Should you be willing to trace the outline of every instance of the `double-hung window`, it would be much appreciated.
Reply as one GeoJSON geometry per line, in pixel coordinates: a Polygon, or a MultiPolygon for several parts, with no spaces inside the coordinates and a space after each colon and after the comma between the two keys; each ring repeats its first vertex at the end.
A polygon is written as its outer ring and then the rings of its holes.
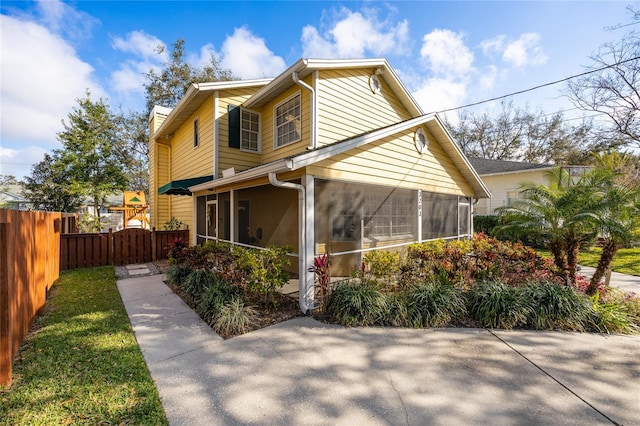
{"type": "Polygon", "coordinates": [[[257,113],[241,108],[241,132],[240,149],[252,152],[260,152],[260,117],[257,113]]]}
{"type": "Polygon", "coordinates": [[[301,94],[298,93],[275,107],[275,148],[280,147],[301,140],[301,94]]]}

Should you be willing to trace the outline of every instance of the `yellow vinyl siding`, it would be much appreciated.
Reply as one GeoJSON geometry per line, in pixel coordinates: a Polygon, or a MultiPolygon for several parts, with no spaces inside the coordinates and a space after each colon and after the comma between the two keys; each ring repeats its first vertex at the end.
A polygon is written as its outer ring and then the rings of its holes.
{"type": "Polygon", "coordinates": [[[321,178],[343,180],[411,189],[419,189],[447,194],[472,196],[472,189],[436,141],[430,136],[429,149],[423,156],[418,154],[413,143],[413,130],[405,133],[386,138],[319,162],[312,166],[307,168],[309,173],[321,178]]]}
{"type": "MultiPolygon", "coordinates": [[[[296,85],[279,96],[262,108],[262,120],[263,129],[262,138],[263,153],[262,160],[263,164],[294,155],[304,151],[309,144],[310,136],[310,92],[296,85]],[[278,104],[299,93],[301,94],[301,141],[293,143],[274,149],[274,114],[275,108],[278,104]]],[[[307,78],[307,84],[311,84],[310,78],[307,78]]]]}
{"type": "Polygon", "coordinates": [[[213,174],[213,97],[211,97],[193,114],[189,117],[175,133],[171,139],[172,149],[171,173],[170,180],[176,180],[213,174]],[[193,124],[196,117],[199,122],[199,145],[194,148],[193,131],[193,124]]]}
{"type": "MultiPolygon", "coordinates": [[[[187,225],[189,230],[194,230],[193,221],[193,197],[189,196],[171,196],[171,216],[174,217],[186,225],[187,225]]],[[[166,221],[159,224],[161,228],[166,221]]]]}
{"type": "Polygon", "coordinates": [[[150,189],[156,201],[156,206],[154,209],[158,215],[152,222],[153,226],[160,229],[164,223],[170,219],[170,211],[171,205],[169,196],[161,196],[157,194],[158,188],[170,181],[170,156],[171,148],[165,145],[155,144],[155,150],[157,158],[157,174],[157,183],[154,188],[150,189]]]}
{"type": "Polygon", "coordinates": [[[322,71],[317,83],[318,109],[318,145],[328,144],[411,118],[409,113],[381,77],[382,88],[379,94],[374,94],[369,87],[369,77],[375,70],[349,70],[322,71]]]}
{"type": "MultiPolygon", "coordinates": [[[[219,95],[217,116],[219,128],[219,145],[218,149],[219,157],[219,178],[223,170],[233,167],[236,172],[242,171],[260,164],[262,154],[243,151],[237,148],[229,148],[229,130],[228,105],[240,106],[242,104],[260,88],[248,88],[238,89],[231,91],[221,91],[219,95]]],[[[264,133],[262,136],[262,150],[264,150],[264,133]]],[[[261,117],[262,123],[264,129],[264,116],[261,117]]],[[[253,111],[260,112],[260,110],[252,110],[253,111]]]]}

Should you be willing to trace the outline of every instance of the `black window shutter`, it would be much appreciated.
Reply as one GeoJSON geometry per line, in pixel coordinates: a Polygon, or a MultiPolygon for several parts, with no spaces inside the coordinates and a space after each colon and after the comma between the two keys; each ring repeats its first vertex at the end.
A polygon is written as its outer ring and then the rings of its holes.
{"type": "Polygon", "coordinates": [[[241,110],[240,107],[232,105],[228,105],[229,125],[229,147],[240,149],[240,114],[241,110]]]}

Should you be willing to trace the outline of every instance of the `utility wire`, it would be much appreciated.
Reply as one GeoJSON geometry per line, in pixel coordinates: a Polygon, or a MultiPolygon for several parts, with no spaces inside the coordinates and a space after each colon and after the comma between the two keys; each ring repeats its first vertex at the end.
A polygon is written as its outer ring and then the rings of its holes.
{"type": "Polygon", "coordinates": [[[506,98],[512,96],[517,95],[564,82],[569,80],[605,70],[628,62],[639,60],[640,56],[635,57],[609,65],[596,69],[591,70],[554,81],[535,86],[530,88],[514,92],[500,96],[452,108],[442,110],[437,112],[438,114],[463,109],[506,98]]]}

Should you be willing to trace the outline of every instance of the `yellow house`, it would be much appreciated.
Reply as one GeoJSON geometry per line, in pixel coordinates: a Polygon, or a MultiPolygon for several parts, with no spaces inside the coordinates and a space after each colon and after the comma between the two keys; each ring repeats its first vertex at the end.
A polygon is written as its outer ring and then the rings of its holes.
{"type": "Polygon", "coordinates": [[[304,313],[313,308],[314,275],[308,271],[316,255],[329,252],[334,259],[333,274],[345,274],[360,264],[363,253],[370,250],[396,248],[411,243],[436,238],[465,238],[472,234],[472,205],[474,200],[489,197],[488,190],[436,114],[424,114],[385,59],[346,60],[301,59],[274,79],[193,84],[174,110],[156,106],[150,115],[150,201],[152,226],[159,227],[173,217],[189,225],[193,245],[214,239],[250,246],[288,245],[294,248],[300,282],[300,308],[304,313]]]}

